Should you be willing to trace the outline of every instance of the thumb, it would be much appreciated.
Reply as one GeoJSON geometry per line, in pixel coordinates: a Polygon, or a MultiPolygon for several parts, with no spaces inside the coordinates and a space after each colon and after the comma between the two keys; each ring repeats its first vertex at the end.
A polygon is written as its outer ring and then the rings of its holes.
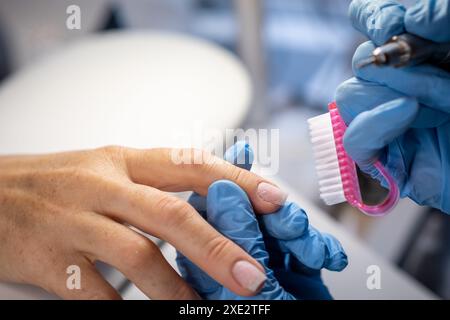
{"type": "Polygon", "coordinates": [[[437,42],[445,42],[450,41],[450,0],[425,0],[421,1],[417,1],[417,3],[406,11],[404,18],[405,29],[409,32],[430,40],[437,42]]]}
{"type": "Polygon", "coordinates": [[[373,163],[378,159],[383,148],[405,132],[412,124],[417,114],[419,109],[417,101],[412,98],[399,98],[383,104],[371,110],[360,113],[350,124],[347,129],[344,136],[344,147],[349,155],[360,167],[364,171],[369,171],[373,163]]]}

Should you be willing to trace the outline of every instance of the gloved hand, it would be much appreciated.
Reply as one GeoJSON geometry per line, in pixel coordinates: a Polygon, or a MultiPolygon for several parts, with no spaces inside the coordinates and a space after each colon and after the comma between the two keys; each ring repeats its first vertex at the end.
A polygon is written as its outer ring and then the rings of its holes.
{"type": "MultiPolygon", "coordinates": [[[[340,243],[330,235],[319,232],[308,224],[308,219],[304,211],[295,204],[287,202],[279,211],[273,214],[256,216],[245,192],[237,185],[230,181],[222,180],[214,183],[209,187],[207,197],[202,197],[194,193],[188,200],[208,222],[225,236],[236,243],[264,266],[267,278],[261,291],[254,299],[332,299],[331,295],[323,283],[320,276],[320,269],[325,268],[335,271],[341,271],[347,264],[347,257],[340,243]]],[[[203,299],[249,299],[235,294],[215,281],[184,256],[177,252],[177,264],[184,278],[198,293],[203,299]]],[[[249,170],[252,162],[252,154],[248,144],[239,142],[227,151],[225,159],[249,170]]]]}
{"type": "MultiPolygon", "coordinates": [[[[341,84],[336,93],[336,101],[344,121],[349,125],[344,138],[344,146],[349,155],[357,162],[361,169],[381,181],[385,186],[385,181],[374,171],[373,163],[378,158],[383,162],[398,184],[402,197],[408,196],[420,205],[428,205],[450,214],[450,73],[431,65],[425,64],[401,68],[368,66],[360,69],[353,67],[355,77],[341,84]]],[[[350,5],[349,12],[353,25],[372,40],[360,45],[353,58],[353,65],[363,59],[369,57],[373,49],[395,35],[408,32],[436,42],[450,42],[450,0],[424,0],[407,9],[395,1],[383,0],[355,0],[350,5]]]]}

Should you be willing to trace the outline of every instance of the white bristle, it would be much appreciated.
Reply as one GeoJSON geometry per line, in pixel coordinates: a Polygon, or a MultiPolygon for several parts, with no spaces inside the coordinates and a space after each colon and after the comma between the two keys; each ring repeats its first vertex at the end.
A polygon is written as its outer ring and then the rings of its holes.
{"type": "Polygon", "coordinates": [[[321,115],[308,119],[311,139],[315,161],[317,174],[319,179],[319,187],[320,196],[327,205],[332,205],[346,201],[343,189],[335,143],[333,133],[330,115],[329,112],[321,115]]]}

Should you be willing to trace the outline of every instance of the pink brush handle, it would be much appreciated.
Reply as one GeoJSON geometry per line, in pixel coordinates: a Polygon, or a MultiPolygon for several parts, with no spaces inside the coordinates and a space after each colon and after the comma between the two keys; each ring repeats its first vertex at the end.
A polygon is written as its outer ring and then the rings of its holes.
{"type": "Polygon", "coordinates": [[[362,202],[358,203],[358,208],[363,212],[369,215],[374,216],[382,216],[387,214],[391,209],[395,207],[399,199],[399,190],[397,185],[395,181],[391,175],[387,171],[380,161],[376,161],[374,165],[386,180],[389,188],[389,192],[383,202],[377,205],[368,205],[362,202]]]}
{"type": "Polygon", "coordinates": [[[343,137],[347,127],[340,115],[336,103],[333,102],[329,104],[329,109],[338,159],[340,172],[345,198],[349,204],[357,208],[364,213],[371,216],[382,216],[388,213],[397,203],[399,199],[399,190],[395,181],[382,164],[377,160],[374,165],[386,180],[389,187],[389,193],[382,203],[375,205],[367,205],[362,200],[355,163],[348,155],[343,146],[343,137]]]}

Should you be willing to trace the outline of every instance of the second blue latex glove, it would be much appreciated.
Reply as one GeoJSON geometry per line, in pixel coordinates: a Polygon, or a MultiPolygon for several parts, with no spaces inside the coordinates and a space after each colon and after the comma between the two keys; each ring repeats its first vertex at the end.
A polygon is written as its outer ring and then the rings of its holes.
{"type": "MultiPolygon", "coordinates": [[[[320,268],[325,268],[338,271],[343,269],[347,264],[347,258],[339,242],[332,236],[320,233],[309,225],[307,217],[303,210],[293,203],[287,203],[276,213],[256,218],[249,200],[244,191],[237,185],[229,181],[221,180],[211,185],[206,199],[196,194],[192,195],[189,201],[210,224],[227,237],[239,245],[263,265],[266,271],[267,279],[265,285],[255,299],[330,299],[331,297],[320,276],[320,268]]],[[[177,262],[182,275],[195,290],[205,299],[248,299],[236,295],[216,282],[185,257],[178,253],[177,262]]],[[[249,169],[252,160],[251,151],[245,143],[238,143],[227,151],[226,158],[229,162],[239,163],[241,167],[249,169]]]]}
{"type": "MultiPolygon", "coordinates": [[[[450,132],[450,73],[428,64],[409,67],[399,68],[369,66],[361,69],[354,67],[355,77],[343,83],[337,90],[336,99],[340,112],[348,126],[344,139],[344,146],[351,157],[357,162],[361,169],[386,184],[372,165],[379,157],[398,184],[402,197],[408,196],[420,205],[428,205],[450,214],[450,132]]],[[[422,1],[407,9],[394,0],[356,0],[351,3],[349,11],[353,26],[371,39],[358,48],[353,58],[353,65],[369,56],[376,46],[382,44],[394,35],[409,32],[437,42],[450,41],[450,0],[422,1]]]]}

